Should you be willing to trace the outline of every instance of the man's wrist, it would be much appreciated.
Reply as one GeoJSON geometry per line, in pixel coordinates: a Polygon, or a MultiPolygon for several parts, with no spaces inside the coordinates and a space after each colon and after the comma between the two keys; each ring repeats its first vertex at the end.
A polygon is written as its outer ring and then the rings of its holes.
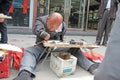
{"type": "Polygon", "coordinates": [[[48,33],[44,31],[40,33],[40,37],[44,39],[48,34],[48,33]]]}

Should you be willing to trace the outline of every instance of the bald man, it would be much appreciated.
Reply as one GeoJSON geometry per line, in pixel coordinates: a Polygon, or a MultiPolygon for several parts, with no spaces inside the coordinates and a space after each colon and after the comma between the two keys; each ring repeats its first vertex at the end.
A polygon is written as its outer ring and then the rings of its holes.
{"type": "MultiPolygon", "coordinates": [[[[35,76],[35,70],[36,64],[42,59],[40,58],[44,58],[48,51],[49,50],[44,50],[46,49],[41,42],[45,40],[47,41],[48,40],[58,40],[63,41],[63,37],[66,31],[66,24],[64,23],[62,15],[58,13],[53,13],[53,14],[45,16],[39,17],[36,19],[36,24],[34,29],[33,30],[33,31],[36,36],[36,43],[37,45],[30,47],[29,47],[26,49],[25,49],[23,57],[21,63],[21,65],[18,76],[13,80],[33,80],[33,79],[35,76]]],[[[70,52],[70,53],[78,58],[78,64],[80,64],[80,66],[91,73],[92,73],[97,69],[98,65],[99,64],[94,64],[94,63],[90,61],[84,56],[79,48],[78,49],[74,48],[58,48],[52,51],[63,51],[70,52]]]]}

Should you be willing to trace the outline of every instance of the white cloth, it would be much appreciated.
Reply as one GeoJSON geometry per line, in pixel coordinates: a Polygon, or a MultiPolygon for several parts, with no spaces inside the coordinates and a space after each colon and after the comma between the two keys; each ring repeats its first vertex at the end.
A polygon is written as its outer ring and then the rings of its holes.
{"type": "Polygon", "coordinates": [[[59,27],[57,28],[59,29],[54,30],[57,32],[62,32],[62,29],[63,27],[61,23],[59,27]]]}
{"type": "Polygon", "coordinates": [[[7,51],[13,51],[22,52],[22,49],[14,45],[8,44],[0,44],[0,49],[7,51]]]}

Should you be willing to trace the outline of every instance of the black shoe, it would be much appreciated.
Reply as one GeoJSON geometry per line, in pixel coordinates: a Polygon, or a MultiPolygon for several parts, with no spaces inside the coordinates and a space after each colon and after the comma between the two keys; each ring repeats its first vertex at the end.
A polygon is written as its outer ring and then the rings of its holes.
{"type": "Polygon", "coordinates": [[[24,70],[20,72],[17,77],[12,80],[33,80],[32,76],[31,78],[31,73],[27,71],[24,70]]]}
{"type": "Polygon", "coordinates": [[[93,76],[95,73],[96,73],[100,63],[94,63],[93,66],[92,64],[88,70],[93,76]]]}
{"type": "Polygon", "coordinates": [[[102,43],[103,46],[107,46],[107,43],[102,43]]]}
{"type": "Polygon", "coordinates": [[[100,45],[100,42],[95,42],[96,45],[100,45]]]}

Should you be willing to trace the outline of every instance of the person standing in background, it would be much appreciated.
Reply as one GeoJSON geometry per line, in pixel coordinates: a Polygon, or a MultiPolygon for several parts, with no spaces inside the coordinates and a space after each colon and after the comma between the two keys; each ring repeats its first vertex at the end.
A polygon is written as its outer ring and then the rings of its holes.
{"type": "MultiPolygon", "coordinates": [[[[7,29],[7,23],[6,25],[5,19],[1,18],[0,19],[0,27],[1,39],[0,43],[8,43],[7,29]]],[[[6,15],[8,15],[8,12],[12,4],[13,0],[0,0],[0,13],[6,15]]]]}
{"type": "Polygon", "coordinates": [[[102,45],[105,45],[106,47],[108,39],[110,31],[111,31],[112,24],[115,18],[116,10],[117,10],[117,6],[115,0],[95,0],[101,3],[100,4],[98,12],[98,20],[99,18],[98,26],[98,30],[96,38],[96,44],[99,45],[100,45],[102,40],[102,36],[103,36],[103,40],[102,45]]]}
{"type": "Polygon", "coordinates": [[[13,5],[14,3],[14,10],[13,17],[14,17],[13,21],[13,25],[16,26],[23,26],[24,25],[24,21],[23,8],[23,0],[14,0],[13,5]]]}
{"type": "Polygon", "coordinates": [[[113,27],[111,31],[110,36],[107,47],[104,59],[100,65],[96,74],[95,75],[94,80],[120,80],[120,0],[115,0],[113,1],[118,1],[118,10],[116,14],[116,18],[114,24],[113,22],[113,27]]]}

